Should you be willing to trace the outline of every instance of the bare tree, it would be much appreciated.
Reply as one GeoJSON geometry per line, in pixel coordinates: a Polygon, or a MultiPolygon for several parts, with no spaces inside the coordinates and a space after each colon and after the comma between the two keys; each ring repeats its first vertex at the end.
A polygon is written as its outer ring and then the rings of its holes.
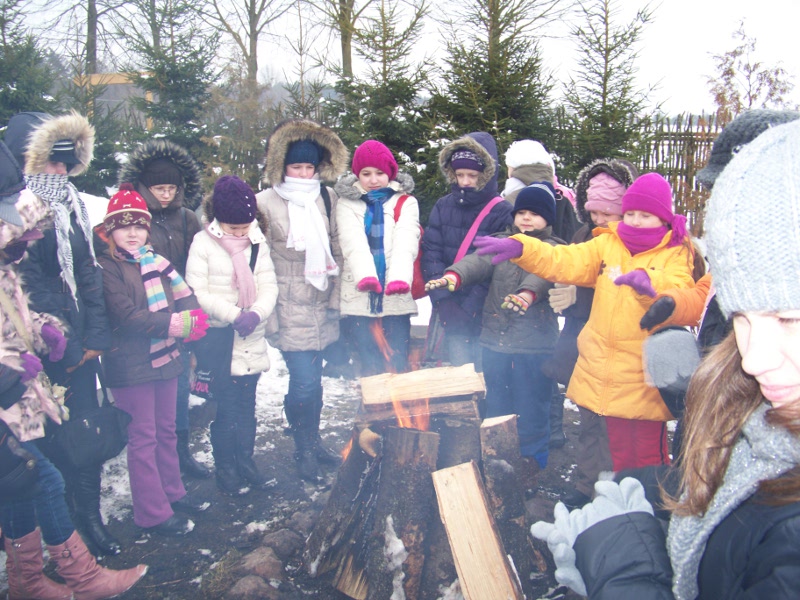
{"type": "Polygon", "coordinates": [[[358,20],[369,6],[375,2],[375,0],[327,0],[308,0],[316,10],[321,12],[327,25],[333,33],[339,35],[341,51],[341,75],[346,78],[353,77],[352,56],[352,46],[358,20]]]}
{"type": "Polygon", "coordinates": [[[756,40],[747,36],[742,22],[732,37],[739,43],[734,49],[723,54],[713,56],[717,73],[715,77],[706,77],[717,108],[717,115],[723,125],[727,123],[744,110],[754,108],[792,108],[785,98],[794,88],[792,77],[780,66],[769,66],[756,59],[756,40]]]}
{"type": "Polygon", "coordinates": [[[325,84],[324,80],[319,76],[319,63],[311,55],[311,48],[315,39],[315,34],[322,24],[310,22],[304,10],[308,8],[307,0],[296,0],[293,12],[297,18],[297,35],[293,38],[285,36],[293,52],[297,57],[297,62],[290,78],[284,72],[289,98],[279,109],[284,116],[289,117],[309,118],[319,122],[324,120],[321,100],[325,84]]]}

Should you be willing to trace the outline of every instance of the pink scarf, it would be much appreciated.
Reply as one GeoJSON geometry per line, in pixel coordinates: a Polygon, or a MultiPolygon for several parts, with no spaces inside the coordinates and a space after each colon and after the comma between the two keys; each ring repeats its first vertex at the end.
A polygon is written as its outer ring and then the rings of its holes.
{"type": "Polygon", "coordinates": [[[666,226],[662,226],[653,228],[638,228],[627,225],[623,222],[619,222],[617,229],[617,233],[624,244],[629,251],[633,255],[655,248],[663,239],[666,234],[669,230],[666,226]]]}
{"type": "Polygon", "coordinates": [[[254,302],[256,297],[255,281],[244,254],[244,250],[252,245],[248,236],[239,237],[232,235],[224,234],[220,237],[215,236],[209,230],[209,235],[229,254],[232,260],[234,271],[232,281],[232,286],[239,291],[237,306],[244,309],[250,308],[254,302]]]}

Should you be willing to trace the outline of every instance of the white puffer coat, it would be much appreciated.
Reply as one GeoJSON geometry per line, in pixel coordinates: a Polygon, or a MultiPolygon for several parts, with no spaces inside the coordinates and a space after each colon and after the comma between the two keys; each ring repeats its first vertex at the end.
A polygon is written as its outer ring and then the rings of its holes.
{"type": "MultiPolygon", "coordinates": [[[[196,234],[190,249],[186,269],[186,280],[193,290],[202,309],[208,313],[210,327],[218,327],[232,324],[241,311],[237,305],[238,291],[233,285],[233,263],[229,254],[212,236],[221,237],[223,233],[215,219],[208,227],[196,234]]],[[[248,234],[252,244],[260,246],[253,273],[256,287],[256,300],[249,309],[258,313],[261,319],[253,333],[244,338],[235,333],[231,368],[231,375],[236,376],[256,374],[269,369],[270,364],[267,352],[266,329],[266,320],[272,314],[278,295],[278,286],[267,240],[260,228],[258,222],[254,221],[248,234]]],[[[253,246],[243,251],[249,264],[253,246]]]]}
{"type": "MultiPolygon", "coordinates": [[[[343,316],[365,316],[370,317],[417,314],[417,306],[410,293],[383,296],[383,313],[375,314],[370,312],[369,293],[357,290],[357,283],[367,277],[377,278],[377,272],[365,231],[365,217],[368,207],[361,197],[365,192],[354,175],[347,175],[334,187],[340,199],[336,207],[336,216],[339,229],[339,239],[344,262],[341,278],[341,290],[340,311],[343,316]]],[[[388,185],[397,192],[384,203],[384,250],[386,262],[385,284],[398,280],[407,283],[410,289],[413,277],[413,265],[418,253],[420,236],[418,200],[409,194],[415,189],[413,179],[407,174],[401,173],[388,185]],[[395,208],[402,195],[408,195],[401,208],[399,219],[395,222],[395,208]]]]}

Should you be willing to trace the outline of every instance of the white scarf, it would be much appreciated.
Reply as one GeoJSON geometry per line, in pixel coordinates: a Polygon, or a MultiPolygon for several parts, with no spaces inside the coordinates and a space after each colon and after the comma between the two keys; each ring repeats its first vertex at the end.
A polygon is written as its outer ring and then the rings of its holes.
{"type": "Polygon", "coordinates": [[[504,190],[501,192],[501,196],[506,199],[509,194],[522,189],[527,186],[520,180],[514,177],[509,177],[506,182],[504,190]]]}
{"type": "Polygon", "coordinates": [[[328,288],[328,278],[339,275],[339,268],[332,256],[329,236],[321,213],[315,202],[320,195],[320,183],[318,179],[306,179],[285,177],[283,182],[273,187],[280,197],[288,201],[289,227],[287,238],[287,248],[292,248],[299,252],[305,252],[305,280],[321,292],[328,288]]]}

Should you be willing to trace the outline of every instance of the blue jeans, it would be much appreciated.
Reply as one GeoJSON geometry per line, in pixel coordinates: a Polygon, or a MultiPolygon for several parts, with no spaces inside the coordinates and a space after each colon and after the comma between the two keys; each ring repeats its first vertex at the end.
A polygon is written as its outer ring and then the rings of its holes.
{"type": "Polygon", "coordinates": [[[321,351],[281,351],[289,372],[289,387],[285,401],[287,405],[300,405],[309,407],[322,400],[322,373],[323,363],[321,351]]]}
{"type": "Polygon", "coordinates": [[[487,417],[492,417],[511,414],[518,415],[517,425],[521,455],[534,457],[542,468],[546,467],[549,450],[550,427],[549,420],[553,381],[542,373],[541,366],[551,356],[544,354],[504,354],[483,347],[483,370],[487,391],[486,397],[487,417]]]}
{"type": "Polygon", "coordinates": [[[36,457],[39,471],[38,489],[34,496],[24,499],[0,504],[0,524],[7,539],[18,539],[34,531],[38,521],[44,541],[49,545],[63,544],[74,533],[74,526],[71,520],[65,498],[65,485],[61,474],[51,462],[43,455],[34,442],[21,442],[22,447],[36,457]]]}
{"type": "Polygon", "coordinates": [[[347,323],[346,328],[355,343],[359,355],[361,366],[361,376],[370,376],[388,372],[397,373],[403,373],[408,371],[408,358],[410,339],[410,315],[395,315],[379,317],[364,317],[352,316],[346,317],[347,323]],[[387,360],[375,339],[370,326],[378,322],[389,348],[390,356],[387,360]]]}
{"type": "Polygon", "coordinates": [[[190,393],[189,376],[191,368],[190,361],[190,353],[184,349],[181,353],[180,358],[184,371],[177,377],[177,393],[176,416],[176,431],[189,431],[189,397],[190,393]]]}

